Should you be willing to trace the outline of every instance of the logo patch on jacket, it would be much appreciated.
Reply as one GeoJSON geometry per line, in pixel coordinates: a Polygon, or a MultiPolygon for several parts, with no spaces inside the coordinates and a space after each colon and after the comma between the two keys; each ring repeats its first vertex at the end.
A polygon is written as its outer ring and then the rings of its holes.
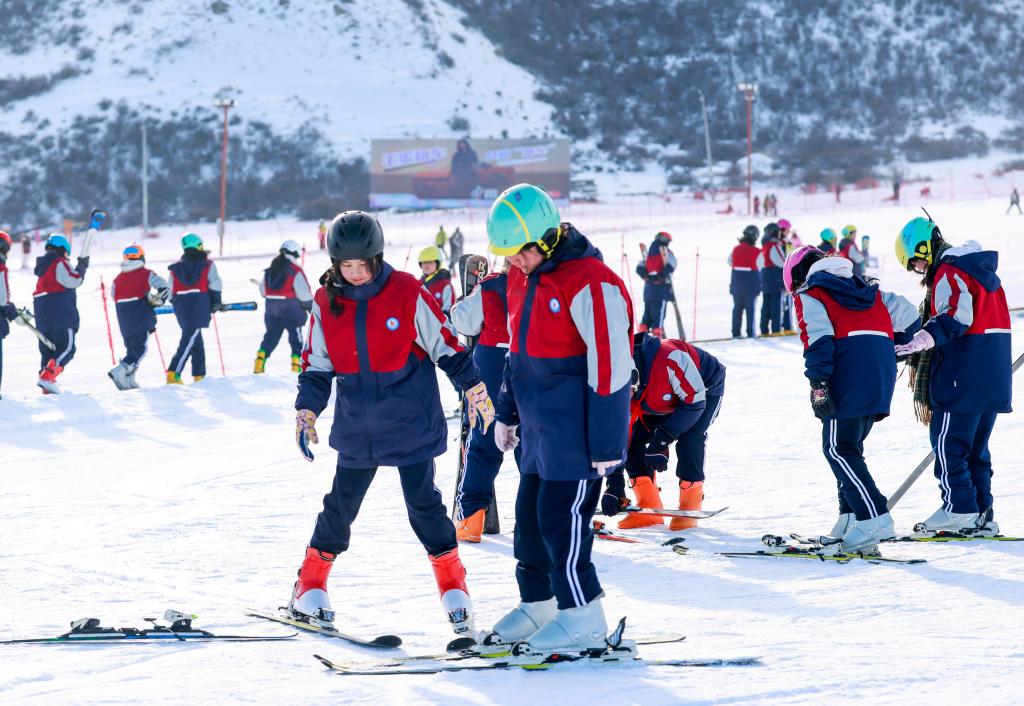
{"type": "Polygon", "coordinates": [[[397,330],[399,326],[399,322],[398,318],[394,317],[389,317],[385,324],[388,330],[393,331],[397,330]]]}
{"type": "Polygon", "coordinates": [[[663,395],[663,400],[666,401],[670,401],[673,396],[669,393],[665,393],[667,394],[663,395]]]}
{"type": "Polygon", "coordinates": [[[549,308],[552,313],[559,313],[561,309],[561,305],[557,298],[553,297],[549,300],[549,308]]]}

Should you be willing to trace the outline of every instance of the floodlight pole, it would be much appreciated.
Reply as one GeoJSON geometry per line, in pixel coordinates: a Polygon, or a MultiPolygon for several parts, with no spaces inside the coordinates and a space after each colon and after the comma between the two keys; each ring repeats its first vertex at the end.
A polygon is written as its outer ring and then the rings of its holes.
{"type": "Polygon", "coordinates": [[[752,206],[752,107],[758,87],[755,83],[739,83],[736,88],[745,95],[747,111],[747,134],[748,142],[747,159],[748,163],[747,180],[748,214],[752,214],[753,211],[752,206]]]}
{"type": "Polygon", "coordinates": [[[219,246],[218,256],[223,256],[223,246],[225,227],[226,205],[227,163],[228,147],[228,110],[235,105],[235,101],[230,99],[219,99],[214,102],[215,106],[223,109],[223,118],[221,164],[220,195],[220,204],[218,228],[219,246]]]}

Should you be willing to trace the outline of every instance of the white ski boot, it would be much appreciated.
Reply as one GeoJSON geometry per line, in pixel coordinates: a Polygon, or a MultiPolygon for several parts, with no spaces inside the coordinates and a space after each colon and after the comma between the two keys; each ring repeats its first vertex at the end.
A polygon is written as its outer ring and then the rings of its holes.
{"type": "Polygon", "coordinates": [[[979,513],[953,513],[940,507],[925,521],[914,526],[914,531],[919,533],[950,532],[965,534],[972,534],[979,528],[979,513]]]}
{"type": "Polygon", "coordinates": [[[554,653],[577,654],[583,652],[603,651],[608,648],[607,635],[607,627],[600,596],[586,605],[557,611],[553,619],[547,622],[524,642],[517,645],[519,654],[549,654],[554,653]]]}
{"type": "Polygon", "coordinates": [[[509,612],[496,623],[490,633],[483,638],[482,645],[505,645],[525,640],[554,618],[557,612],[557,603],[555,597],[544,601],[530,602],[520,602],[518,606],[509,612]]]}
{"type": "Polygon", "coordinates": [[[140,386],[137,382],[135,376],[138,369],[138,364],[137,364],[133,366],[132,365],[127,377],[129,384],[129,389],[140,389],[140,386]]]}
{"type": "Polygon", "coordinates": [[[843,513],[839,515],[837,520],[832,529],[827,536],[837,539],[841,539],[856,521],[855,514],[853,513],[843,513]]]}
{"type": "Polygon", "coordinates": [[[973,534],[988,536],[999,535],[999,527],[997,523],[994,519],[994,511],[990,508],[978,516],[977,521],[977,528],[973,534]]]}
{"type": "Polygon", "coordinates": [[[834,551],[829,553],[852,553],[856,552],[871,553],[877,552],[877,544],[884,540],[895,538],[896,535],[892,518],[888,512],[873,518],[853,522],[838,544],[830,545],[826,548],[834,551]]]}
{"type": "Polygon", "coordinates": [[[131,381],[130,376],[134,371],[132,366],[127,365],[122,361],[107,373],[119,390],[126,390],[131,389],[131,381]]]}

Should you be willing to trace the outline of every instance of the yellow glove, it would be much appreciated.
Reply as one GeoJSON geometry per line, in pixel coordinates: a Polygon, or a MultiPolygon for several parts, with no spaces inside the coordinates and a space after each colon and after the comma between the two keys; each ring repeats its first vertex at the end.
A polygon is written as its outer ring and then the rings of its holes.
{"type": "Polygon", "coordinates": [[[492,402],[488,394],[484,383],[482,382],[465,391],[465,398],[468,409],[469,420],[471,428],[476,427],[478,414],[482,421],[483,425],[482,432],[486,433],[493,421],[495,416],[495,410],[492,402]]]}

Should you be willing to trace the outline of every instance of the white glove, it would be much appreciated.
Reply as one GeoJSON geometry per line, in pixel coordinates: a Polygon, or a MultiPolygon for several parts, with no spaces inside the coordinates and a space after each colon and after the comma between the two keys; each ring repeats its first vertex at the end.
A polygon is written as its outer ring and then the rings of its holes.
{"type": "Polygon", "coordinates": [[[897,356],[904,356],[933,348],[935,344],[934,338],[927,330],[922,330],[917,332],[911,341],[905,344],[895,346],[895,352],[897,356]]]}
{"type": "Polygon", "coordinates": [[[495,411],[493,404],[488,394],[484,383],[481,382],[473,387],[465,391],[465,397],[468,408],[469,423],[471,428],[476,427],[478,416],[482,421],[482,432],[486,433],[492,422],[494,421],[495,411]]]}
{"type": "Polygon", "coordinates": [[[616,459],[618,460],[606,461],[592,461],[592,466],[597,472],[599,476],[603,477],[618,467],[623,461],[616,459]]]}
{"type": "Polygon", "coordinates": [[[519,439],[516,433],[519,425],[507,425],[500,421],[495,421],[495,444],[500,451],[505,452],[511,451],[519,444],[519,439]]]}

